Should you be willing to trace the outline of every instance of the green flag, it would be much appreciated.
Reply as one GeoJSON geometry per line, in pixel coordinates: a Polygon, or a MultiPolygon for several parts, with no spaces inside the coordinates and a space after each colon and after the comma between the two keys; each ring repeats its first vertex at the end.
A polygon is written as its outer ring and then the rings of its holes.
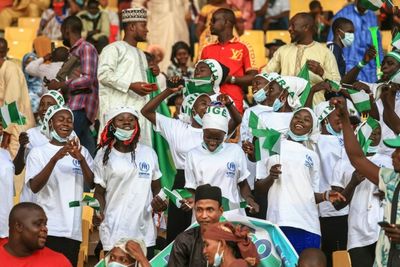
{"type": "Polygon", "coordinates": [[[306,62],[301,69],[297,76],[298,77],[302,78],[308,81],[308,82],[305,89],[303,91],[300,96],[300,102],[303,107],[304,107],[307,100],[311,91],[311,87],[309,75],[309,70],[306,62]]]}
{"type": "Polygon", "coordinates": [[[204,93],[208,94],[213,92],[213,87],[211,79],[211,77],[205,77],[203,78],[199,78],[185,79],[185,89],[186,87],[184,94],[185,96],[189,94],[198,93],[204,93]]]}
{"type": "Polygon", "coordinates": [[[269,151],[269,155],[281,154],[280,153],[280,152],[281,133],[273,129],[267,129],[257,129],[253,130],[253,135],[260,138],[261,138],[265,139],[261,147],[269,151]]]}
{"type": "Polygon", "coordinates": [[[339,82],[338,84],[338,82],[327,79],[326,82],[328,82],[328,83],[332,89],[333,91],[338,92],[340,89],[341,87],[339,82]]]}
{"type": "Polygon", "coordinates": [[[369,95],[363,91],[360,91],[352,89],[347,89],[350,96],[354,105],[358,112],[362,113],[363,112],[371,110],[371,105],[369,95]]]}
{"type": "Polygon", "coordinates": [[[359,0],[359,3],[365,8],[370,10],[375,11],[379,10],[385,2],[392,4],[390,0],[359,0]]]}
{"type": "Polygon", "coordinates": [[[379,122],[374,119],[370,116],[369,116],[366,121],[361,124],[356,130],[357,134],[357,139],[364,153],[366,155],[369,145],[370,147],[371,141],[369,138],[371,135],[374,129],[375,129],[379,126],[379,122]]]}
{"type": "Polygon", "coordinates": [[[391,44],[393,44],[391,45],[397,49],[400,49],[400,32],[397,32],[397,33],[393,39],[391,44]]]}
{"type": "Polygon", "coordinates": [[[69,207],[72,208],[70,207],[88,206],[92,208],[96,211],[99,211],[100,209],[100,205],[97,199],[93,197],[86,195],[85,195],[83,199],[80,201],[73,201],[69,202],[69,207]]]}
{"type": "Polygon", "coordinates": [[[245,208],[247,207],[247,203],[246,201],[242,201],[239,203],[235,203],[230,201],[228,198],[222,197],[222,205],[224,212],[237,209],[245,208]]]}
{"type": "Polygon", "coordinates": [[[190,198],[193,196],[188,190],[184,189],[176,189],[172,190],[172,191],[165,187],[164,186],[163,190],[165,194],[169,199],[176,207],[180,208],[182,204],[180,201],[184,199],[190,198]]]}
{"type": "MultiPolygon", "coordinates": [[[[258,124],[259,120],[258,116],[252,111],[250,112],[249,121],[249,129],[253,130],[258,128],[258,124]]],[[[256,138],[254,142],[254,152],[256,161],[257,161],[261,160],[261,149],[260,142],[259,138],[256,138]]]]}
{"type": "MultiPolygon", "coordinates": [[[[153,148],[157,153],[160,170],[162,174],[161,181],[161,186],[171,189],[173,185],[176,173],[176,169],[172,158],[170,149],[168,143],[159,133],[152,130],[152,142],[153,148]]],[[[156,112],[165,116],[171,117],[169,109],[166,103],[162,102],[157,108],[156,112]]],[[[157,83],[156,77],[155,77],[149,68],[147,71],[147,79],[149,83],[157,83]]],[[[150,96],[151,99],[158,95],[160,92],[159,88],[157,91],[151,93],[150,96]]]]}
{"type": "Polygon", "coordinates": [[[5,103],[0,109],[0,115],[3,128],[7,128],[10,124],[15,123],[19,125],[24,125],[26,122],[26,117],[22,116],[18,109],[17,104],[15,101],[9,104],[5,103]]]}

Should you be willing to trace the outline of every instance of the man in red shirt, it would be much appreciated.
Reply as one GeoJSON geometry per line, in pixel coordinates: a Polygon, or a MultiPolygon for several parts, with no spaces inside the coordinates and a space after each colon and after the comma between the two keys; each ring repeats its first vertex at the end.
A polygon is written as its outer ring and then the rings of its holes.
{"type": "Polygon", "coordinates": [[[0,240],[0,258],[1,266],[14,267],[23,267],[27,266],[32,267],[51,267],[55,266],[60,267],[71,267],[72,265],[65,256],[46,247],[45,244],[47,237],[47,218],[43,209],[36,204],[28,202],[23,202],[14,206],[9,215],[9,238],[7,239],[0,240]]]}
{"type": "Polygon", "coordinates": [[[201,51],[201,59],[214,59],[228,67],[230,71],[224,83],[221,87],[221,92],[229,95],[233,99],[238,110],[243,114],[243,104],[244,94],[243,89],[250,85],[253,78],[258,72],[255,63],[255,55],[251,47],[240,41],[238,37],[233,37],[233,28],[236,22],[235,16],[232,10],[223,8],[221,8],[214,12],[211,21],[210,29],[211,33],[218,36],[218,40],[214,43],[208,45],[201,51]]]}

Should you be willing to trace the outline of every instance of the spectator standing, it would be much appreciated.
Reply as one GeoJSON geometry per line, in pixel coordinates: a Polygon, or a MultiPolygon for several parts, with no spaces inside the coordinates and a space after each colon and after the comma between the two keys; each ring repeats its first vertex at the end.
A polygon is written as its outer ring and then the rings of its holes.
{"type": "Polygon", "coordinates": [[[25,54],[22,60],[22,70],[24,74],[26,82],[27,82],[28,90],[31,103],[31,108],[34,115],[36,117],[40,100],[41,95],[43,94],[42,87],[42,82],[40,78],[38,77],[29,75],[26,70],[26,66],[32,61],[37,59],[37,55],[33,52],[32,52],[25,54]]]}
{"type": "Polygon", "coordinates": [[[82,145],[93,155],[95,150],[95,140],[91,134],[90,127],[95,121],[98,111],[99,99],[97,75],[98,54],[94,46],[86,41],[81,37],[82,27],[82,22],[77,16],[70,16],[64,20],[61,28],[63,39],[63,43],[70,48],[69,53],[69,60],[64,64],[65,68],[60,70],[58,76],[62,71],[66,71],[65,81],[52,80],[46,84],[49,90],[54,90],[61,89],[65,99],[68,99],[67,104],[74,113],[74,130],[79,138],[82,145]],[[70,69],[66,68],[71,65],[70,69]],[[68,62],[73,64],[67,64],[68,62]]]}
{"type": "MultiPolygon", "coordinates": [[[[344,48],[343,51],[346,64],[346,71],[348,71],[359,63],[359,59],[363,57],[365,52],[372,44],[371,33],[370,35],[369,27],[378,26],[377,18],[375,13],[363,7],[360,0],[356,0],[355,2],[345,7],[336,13],[333,19],[334,20],[341,17],[351,20],[354,26],[354,30],[356,33],[353,44],[352,46],[344,48]]],[[[358,76],[358,79],[369,83],[377,81],[377,70],[376,63],[374,60],[370,62],[363,68],[358,76]]],[[[378,41],[380,58],[383,58],[383,53],[380,33],[378,31],[378,41]]],[[[328,41],[332,41],[334,37],[334,32],[331,30],[328,36],[328,41]]]]}
{"type": "Polygon", "coordinates": [[[220,92],[229,95],[234,102],[239,112],[243,113],[244,88],[250,85],[253,78],[257,73],[257,70],[255,66],[255,56],[251,47],[241,42],[238,37],[234,37],[233,32],[233,28],[236,23],[235,15],[233,11],[229,9],[221,8],[213,13],[210,29],[211,33],[218,36],[218,40],[214,43],[208,45],[201,51],[201,59],[214,59],[226,66],[230,70],[224,84],[221,85],[220,92]]]}
{"type": "MultiPolygon", "coordinates": [[[[131,9],[124,9],[122,13],[122,21],[125,34],[124,40],[115,42],[106,46],[100,56],[98,72],[98,77],[100,84],[100,129],[104,128],[106,122],[104,115],[111,109],[118,106],[130,106],[139,111],[149,100],[149,95],[153,90],[147,87],[147,81],[146,73],[148,66],[145,54],[137,46],[138,42],[142,42],[146,41],[147,31],[147,11],[143,8],[133,8],[131,9]]],[[[151,124],[139,113],[139,123],[141,126],[141,136],[140,143],[151,146],[151,124]]]]}
{"type": "Polygon", "coordinates": [[[289,0],[255,0],[253,7],[256,14],[256,18],[254,26],[255,29],[267,31],[268,30],[287,30],[289,26],[289,22],[290,6],[289,0]]]}
{"type": "Polygon", "coordinates": [[[182,78],[186,77],[187,78],[192,78],[194,73],[194,68],[190,66],[189,67],[190,49],[189,45],[184,42],[179,41],[181,42],[178,42],[173,45],[170,60],[172,64],[169,65],[166,73],[168,78],[171,78],[175,76],[182,78]]]}
{"type": "Polygon", "coordinates": [[[315,37],[315,40],[321,42],[326,42],[330,27],[332,23],[333,13],[332,11],[323,11],[323,9],[320,1],[316,0],[310,2],[309,7],[311,15],[314,17],[315,21],[315,25],[317,29],[315,37]]]}

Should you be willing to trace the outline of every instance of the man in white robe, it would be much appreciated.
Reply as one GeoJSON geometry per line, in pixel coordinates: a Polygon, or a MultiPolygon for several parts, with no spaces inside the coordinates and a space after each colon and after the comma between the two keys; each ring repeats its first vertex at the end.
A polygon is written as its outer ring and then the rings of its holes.
{"type": "MultiPolygon", "coordinates": [[[[148,67],[145,55],[137,46],[137,43],[146,41],[147,29],[147,11],[143,8],[131,8],[122,11],[122,21],[125,35],[122,41],[115,42],[106,46],[100,55],[99,60],[98,72],[100,111],[99,117],[101,130],[105,125],[105,120],[104,115],[112,108],[120,106],[129,106],[139,111],[149,100],[149,95],[152,91],[147,83],[146,71],[148,67]]],[[[139,124],[141,127],[141,134],[140,143],[151,146],[151,123],[147,120],[139,113],[139,124]]]]}

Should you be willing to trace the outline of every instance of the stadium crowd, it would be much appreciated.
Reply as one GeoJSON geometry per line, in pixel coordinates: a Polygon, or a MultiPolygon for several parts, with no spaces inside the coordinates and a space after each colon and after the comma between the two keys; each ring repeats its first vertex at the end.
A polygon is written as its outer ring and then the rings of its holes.
{"type": "Polygon", "coordinates": [[[95,251],[97,266],[205,267],[264,266],[343,267],[334,260],[337,250],[349,256],[348,267],[400,267],[400,31],[400,13],[396,4],[389,0],[352,0],[333,12],[323,9],[324,1],[303,1],[310,11],[292,14],[290,0],[117,0],[112,8],[108,0],[3,0],[0,5],[0,265],[9,267],[30,266],[83,266],[82,249],[86,228],[83,210],[90,209],[90,224],[100,234],[95,251]],[[16,22],[25,17],[40,18],[31,49],[20,58],[12,54],[13,37],[23,38],[23,32],[10,34],[16,22]],[[270,241],[270,255],[265,255],[259,245],[261,224],[270,241]],[[267,35],[272,31],[279,31],[290,40],[246,38],[246,35],[267,35]],[[383,46],[382,31],[391,31],[391,46],[383,46]],[[165,251],[167,255],[164,265],[159,261],[165,251]],[[277,228],[275,236],[266,225],[277,228]],[[275,264],[266,258],[277,255],[275,264]]]}

